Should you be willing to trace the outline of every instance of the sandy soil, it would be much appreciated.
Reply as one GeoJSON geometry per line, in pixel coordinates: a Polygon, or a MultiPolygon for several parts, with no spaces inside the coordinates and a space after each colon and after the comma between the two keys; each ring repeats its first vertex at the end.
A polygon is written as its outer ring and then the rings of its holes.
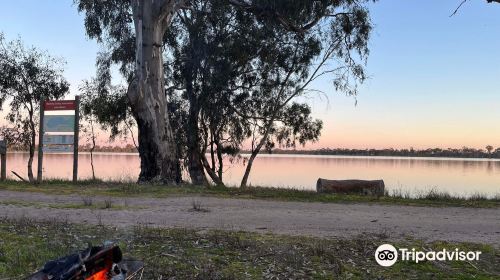
{"type": "Polygon", "coordinates": [[[128,205],[130,210],[57,209],[49,207],[40,207],[40,203],[53,204],[63,204],[74,203],[83,205],[82,197],[76,196],[56,195],[22,192],[0,191],[0,216],[13,218],[26,217],[38,220],[52,219],[77,223],[104,224],[121,227],[130,227],[138,224],[163,227],[183,227],[201,229],[224,229],[296,235],[306,235],[324,237],[347,237],[360,234],[383,234],[393,238],[412,237],[427,240],[438,240],[485,243],[500,247],[500,209],[484,209],[449,207],[445,208],[359,204],[340,204],[283,202],[190,196],[158,199],[150,198],[111,198],[97,197],[93,198],[94,203],[101,203],[106,199],[112,200],[114,205],[121,206],[128,205]],[[192,210],[193,201],[197,201],[206,212],[197,212],[192,210]],[[20,206],[21,202],[36,203],[32,206],[20,206]]]}

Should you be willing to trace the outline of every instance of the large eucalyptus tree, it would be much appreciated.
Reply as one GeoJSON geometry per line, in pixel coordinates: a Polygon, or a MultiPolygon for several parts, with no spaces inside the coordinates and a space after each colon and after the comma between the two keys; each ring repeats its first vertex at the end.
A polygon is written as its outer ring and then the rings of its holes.
{"type": "Polygon", "coordinates": [[[106,40],[113,48],[114,61],[123,63],[122,70],[127,76],[129,84],[128,99],[138,126],[139,151],[141,159],[141,172],[138,181],[160,181],[170,183],[177,183],[181,181],[181,176],[175,141],[166,107],[167,103],[164,89],[163,40],[164,35],[177,11],[186,7],[186,1],[160,0],[143,1],[135,0],[113,0],[109,1],[87,0],[79,0],[78,9],[85,12],[85,25],[88,35],[100,41],[106,40]],[[136,52],[133,64],[131,53],[122,53],[128,51],[136,52]],[[131,50],[130,45],[136,46],[131,50]]]}
{"type": "MultiPolygon", "coordinates": [[[[80,11],[85,13],[85,27],[89,36],[105,44],[107,58],[99,62],[108,66],[112,63],[118,63],[129,84],[128,101],[138,126],[139,134],[139,151],[141,159],[141,171],[138,181],[158,181],[175,183],[181,181],[179,158],[170,118],[167,108],[168,102],[165,92],[164,43],[164,36],[169,29],[173,19],[183,11],[189,12],[192,8],[189,0],[152,0],[148,1],[134,0],[75,0],[80,11]]],[[[299,37],[322,24],[326,24],[323,19],[337,17],[342,14],[350,15],[352,10],[361,7],[367,0],[317,0],[313,1],[291,0],[217,0],[222,1],[238,9],[243,13],[255,18],[261,26],[279,26],[282,32],[295,34],[299,37]]]]}

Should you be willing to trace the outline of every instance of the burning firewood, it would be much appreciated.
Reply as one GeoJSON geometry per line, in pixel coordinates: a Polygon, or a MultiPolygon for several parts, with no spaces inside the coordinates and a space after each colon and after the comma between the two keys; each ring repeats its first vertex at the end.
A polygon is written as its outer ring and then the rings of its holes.
{"type": "Polygon", "coordinates": [[[127,260],[122,260],[122,252],[118,246],[110,244],[110,245],[91,247],[76,254],[69,255],[56,260],[50,261],[38,272],[29,277],[28,280],[115,280],[142,279],[143,263],[139,261],[127,260]]]}

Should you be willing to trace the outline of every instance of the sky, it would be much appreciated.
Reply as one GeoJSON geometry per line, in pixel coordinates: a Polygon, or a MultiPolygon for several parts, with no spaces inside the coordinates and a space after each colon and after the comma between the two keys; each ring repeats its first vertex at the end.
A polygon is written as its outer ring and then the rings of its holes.
{"type": "MultiPolygon", "coordinates": [[[[370,54],[367,65],[369,79],[360,88],[360,93],[356,99],[335,92],[328,77],[314,84],[315,88],[325,92],[326,96],[312,95],[306,101],[312,105],[314,117],[324,120],[324,128],[320,141],[304,148],[410,148],[448,147],[459,148],[463,146],[483,148],[487,145],[500,146],[500,4],[487,4],[485,0],[468,0],[454,17],[449,17],[462,0],[381,0],[369,6],[375,28],[370,41],[370,54]]],[[[71,84],[71,95],[78,94],[78,85],[95,74],[95,58],[99,48],[98,44],[86,36],[83,25],[83,16],[79,15],[71,0],[19,0],[15,1],[0,1],[0,31],[10,40],[20,37],[25,43],[46,50],[52,55],[66,59],[65,75],[71,84]]]]}

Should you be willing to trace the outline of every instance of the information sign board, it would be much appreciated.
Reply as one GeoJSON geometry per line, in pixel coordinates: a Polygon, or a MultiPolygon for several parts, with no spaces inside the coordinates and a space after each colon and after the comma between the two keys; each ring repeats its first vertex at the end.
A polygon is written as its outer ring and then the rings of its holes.
{"type": "Polygon", "coordinates": [[[72,145],[74,142],[74,136],[72,135],[44,135],[43,140],[43,144],[46,145],[72,145]]]}
{"type": "Polygon", "coordinates": [[[45,111],[49,111],[68,110],[75,110],[76,108],[76,104],[74,100],[62,100],[58,101],[45,101],[44,106],[45,111]]]}
{"type": "Polygon", "coordinates": [[[73,115],[46,115],[44,118],[44,132],[74,132],[75,126],[75,116],[73,115]]]}
{"type": "Polygon", "coordinates": [[[73,152],[73,145],[44,145],[43,148],[43,152],[52,153],[69,153],[73,152]]]}
{"type": "Polygon", "coordinates": [[[55,153],[64,153],[73,152],[73,182],[77,184],[78,174],[78,162],[79,116],[79,96],[75,96],[75,100],[65,100],[45,101],[42,95],[40,102],[40,120],[38,140],[38,159],[37,182],[42,182],[43,172],[43,156],[44,152],[55,153]],[[65,114],[61,115],[45,115],[45,111],[74,111],[69,115],[65,114]]]}

